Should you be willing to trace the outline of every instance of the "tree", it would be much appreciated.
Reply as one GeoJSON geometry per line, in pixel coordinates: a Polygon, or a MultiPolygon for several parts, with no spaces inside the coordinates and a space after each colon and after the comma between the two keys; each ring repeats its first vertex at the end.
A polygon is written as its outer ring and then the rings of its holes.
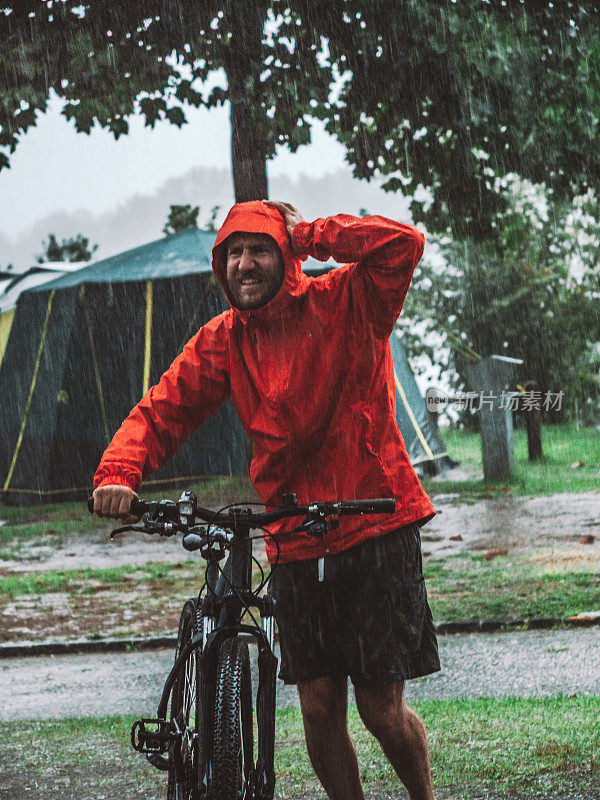
{"type": "Polygon", "coordinates": [[[167,221],[163,229],[163,233],[167,236],[181,232],[189,228],[196,228],[198,215],[200,210],[198,206],[193,208],[189,203],[185,205],[171,205],[167,221]]]}
{"type": "Polygon", "coordinates": [[[206,230],[212,232],[217,233],[216,219],[218,214],[220,210],[220,205],[216,205],[211,208],[210,216],[206,224],[206,230]]]}
{"type": "Polygon", "coordinates": [[[50,233],[48,237],[48,241],[41,243],[44,249],[42,254],[36,257],[38,263],[53,262],[74,262],[87,261],[91,260],[93,253],[98,249],[98,245],[94,245],[90,247],[88,238],[79,234],[75,237],[65,239],[59,244],[54,233],[50,233]]]}
{"type": "Polygon", "coordinates": [[[328,116],[327,126],[345,145],[356,176],[367,179],[377,173],[387,179],[384,187],[413,195],[422,185],[432,193],[420,192],[421,202],[413,202],[413,216],[436,232],[451,230],[455,238],[492,239],[496,238],[496,216],[505,209],[505,197],[495,190],[495,178],[514,172],[537,183],[545,182],[559,198],[570,198],[598,185],[600,166],[597,156],[600,139],[600,3],[592,1],[507,0],[495,3],[478,0],[458,0],[454,2],[346,3],[345,23],[338,32],[331,15],[325,15],[323,33],[329,40],[332,60],[351,75],[340,95],[340,104],[328,116]]]}
{"type": "MultiPolygon", "coordinates": [[[[328,129],[345,144],[357,177],[386,176],[388,190],[413,193],[420,184],[432,188],[433,200],[415,207],[415,216],[426,220],[431,230],[443,231],[450,223],[456,236],[495,237],[494,220],[504,203],[493,190],[494,179],[513,171],[538,182],[546,179],[558,194],[571,196],[598,181],[598,122],[600,67],[598,1],[505,0],[502,4],[484,0],[375,2],[371,0],[251,0],[217,0],[114,4],[107,1],[6,0],[7,11],[0,15],[0,68],[1,72],[0,145],[12,151],[53,90],[67,101],[63,112],[84,133],[97,123],[119,136],[128,133],[128,115],[139,112],[151,127],[161,118],[179,126],[185,123],[185,105],[231,104],[233,178],[237,201],[267,196],[266,161],[282,143],[293,151],[310,140],[309,114],[326,120],[328,129]],[[226,80],[209,91],[202,83],[220,69],[226,80]],[[342,75],[338,101],[331,97],[331,79],[342,75]]],[[[0,154],[0,160],[6,167],[9,156],[0,154]]]]}
{"type": "MultiPolygon", "coordinates": [[[[120,7],[106,0],[90,3],[68,0],[41,4],[36,0],[23,0],[19,3],[8,1],[7,12],[0,14],[0,68],[2,72],[0,112],[0,145],[13,151],[21,134],[35,122],[36,112],[45,110],[50,90],[67,99],[63,114],[74,121],[78,131],[88,133],[95,123],[110,130],[116,138],[128,132],[127,116],[138,112],[152,128],[160,118],[179,126],[185,124],[185,104],[211,107],[229,100],[231,113],[233,180],[237,201],[267,197],[266,159],[273,155],[278,144],[285,144],[293,151],[311,139],[307,116],[313,105],[326,103],[332,71],[317,64],[323,46],[313,24],[298,25],[285,3],[256,0],[249,4],[227,0],[180,0],[176,3],[132,1],[120,7]],[[226,76],[208,92],[204,85],[210,74],[226,76]]],[[[0,153],[0,166],[8,166],[8,156],[0,153]]],[[[310,5],[306,7],[305,22],[313,19],[310,5]]]]}
{"type": "MultiPolygon", "coordinates": [[[[597,419],[600,408],[600,382],[596,369],[598,358],[596,344],[600,339],[600,317],[597,312],[600,287],[597,256],[600,243],[600,208],[593,195],[588,194],[569,205],[553,203],[546,187],[532,184],[515,176],[507,176],[497,188],[507,207],[498,220],[498,236],[494,242],[455,241],[447,237],[441,239],[441,250],[446,259],[444,266],[425,259],[417,268],[412,289],[405,304],[407,319],[430,320],[429,328],[441,333],[454,354],[454,362],[463,381],[465,365],[471,357],[503,354],[525,360],[521,372],[524,378],[535,380],[542,392],[565,393],[563,408],[573,409],[575,402],[586,411],[588,423],[597,419]],[[579,260],[578,279],[573,275],[579,260]],[[578,236],[583,229],[587,237],[578,236]]],[[[409,350],[423,351],[423,345],[408,334],[404,339],[409,350]]],[[[434,350],[439,341],[425,348],[434,359],[434,350]]],[[[557,420],[561,413],[549,415],[557,420]]]]}

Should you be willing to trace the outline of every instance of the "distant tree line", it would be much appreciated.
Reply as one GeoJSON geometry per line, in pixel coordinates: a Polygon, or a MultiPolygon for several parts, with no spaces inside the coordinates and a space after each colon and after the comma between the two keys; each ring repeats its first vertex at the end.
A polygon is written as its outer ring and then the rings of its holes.
{"type": "Polygon", "coordinates": [[[59,243],[55,234],[51,233],[48,236],[48,240],[42,243],[43,248],[43,252],[35,258],[39,264],[47,262],[72,262],[89,261],[98,248],[97,244],[91,246],[87,237],[78,234],[74,237],[64,239],[59,243]]]}

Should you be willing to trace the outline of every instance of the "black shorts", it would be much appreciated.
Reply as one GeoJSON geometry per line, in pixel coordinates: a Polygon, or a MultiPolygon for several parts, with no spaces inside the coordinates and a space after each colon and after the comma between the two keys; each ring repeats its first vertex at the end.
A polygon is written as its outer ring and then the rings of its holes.
{"type": "Polygon", "coordinates": [[[324,557],[323,581],[319,581],[319,568],[317,559],[285,563],[276,567],[271,578],[270,591],[275,600],[282,660],[279,678],[292,684],[326,676],[335,677],[351,676],[353,683],[389,683],[418,677],[440,670],[437,642],[423,576],[419,527],[416,522],[396,531],[373,538],[338,554],[324,557]]]}

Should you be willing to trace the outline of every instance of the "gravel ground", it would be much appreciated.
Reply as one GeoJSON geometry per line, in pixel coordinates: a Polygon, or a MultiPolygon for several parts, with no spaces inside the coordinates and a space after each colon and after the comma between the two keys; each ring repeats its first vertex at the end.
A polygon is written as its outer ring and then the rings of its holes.
{"type": "MultiPolygon", "coordinates": [[[[407,689],[408,699],[467,697],[544,696],[582,693],[594,695],[600,694],[600,628],[586,629],[489,634],[459,634],[440,637],[440,650],[443,667],[441,672],[409,683],[407,689]]],[[[95,716],[109,714],[127,714],[154,715],[163,683],[174,657],[170,650],[121,654],[34,657],[25,659],[7,659],[0,664],[0,720],[95,716]]],[[[297,705],[296,689],[280,683],[278,687],[278,706],[297,705]]]]}

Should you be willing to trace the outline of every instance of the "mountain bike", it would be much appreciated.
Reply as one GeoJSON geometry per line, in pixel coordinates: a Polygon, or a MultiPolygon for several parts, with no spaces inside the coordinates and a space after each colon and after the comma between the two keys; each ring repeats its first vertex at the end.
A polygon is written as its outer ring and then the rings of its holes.
{"type": "MultiPolygon", "coordinates": [[[[275,543],[277,555],[273,570],[279,559],[279,543],[265,526],[285,518],[305,517],[292,531],[320,537],[339,524],[339,516],[394,512],[394,499],[376,499],[298,504],[295,494],[284,495],[281,506],[255,514],[249,505],[233,505],[216,512],[199,507],[194,492],[184,492],[177,502],[133,500],[130,513],[141,518],[141,525],[126,525],[112,531],[111,537],[132,530],[164,536],[183,534],[182,545],[188,551],[198,551],[208,566],[197,598],[185,602],[180,619],[174,665],[166,680],[155,718],[138,719],[131,729],[131,743],[154,767],[168,772],[167,800],[273,800],[275,781],[274,760],[277,659],[274,653],[274,599],[263,593],[269,579],[258,560],[252,554],[252,539],[270,536],[275,543]],[[248,641],[255,641],[258,653],[258,681],[255,725],[248,641]],[[252,563],[258,567],[258,584],[252,587],[252,563]],[[251,530],[263,531],[252,537],[251,530]],[[255,729],[257,748],[254,757],[255,729]],[[225,565],[220,563],[229,552],[225,565]]],[[[93,499],[88,498],[88,507],[93,511],[93,499]]]]}

